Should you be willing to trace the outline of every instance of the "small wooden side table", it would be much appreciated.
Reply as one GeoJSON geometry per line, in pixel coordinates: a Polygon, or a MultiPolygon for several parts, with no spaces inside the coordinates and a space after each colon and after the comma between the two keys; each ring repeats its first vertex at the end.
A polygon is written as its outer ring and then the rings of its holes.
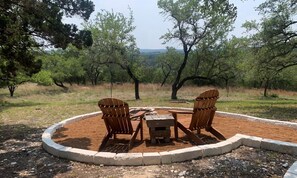
{"type": "Polygon", "coordinates": [[[174,117],[170,115],[146,115],[145,118],[147,125],[149,128],[149,132],[152,145],[156,143],[156,139],[162,138],[166,141],[164,142],[169,142],[170,140],[171,133],[170,126],[174,126],[174,117]]]}

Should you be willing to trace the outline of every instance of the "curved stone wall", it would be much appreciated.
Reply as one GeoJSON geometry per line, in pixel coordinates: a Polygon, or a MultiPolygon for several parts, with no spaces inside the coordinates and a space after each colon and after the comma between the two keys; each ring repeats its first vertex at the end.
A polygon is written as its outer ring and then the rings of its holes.
{"type": "MultiPolygon", "coordinates": [[[[218,143],[212,144],[195,146],[187,148],[161,152],[137,153],[123,153],[99,152],[75,148],[64,146],[56,143],[51,139],[56,130],[65,125],[74,122],[101,114],[101,112],[93,112],[95,113],[90,113],[73,117],[60,122],[51,126],[45,130],[42,136],[42,144],[44,149],[48,152],[56,156],[81,162],[103,165],[142,165],[165,164],[190,160],[208,156],[220,155],[231,151],[242,145],[256,148],[260,148],[290,154],[297,155],[297,144],[262,138],[239,134],[236,135],[224,141],[218,143]]],[[[297,129],[297,123],[286,122],[282,121],[277,121],[255,117],[239,114],[217,111],[216,115],[226,116],[234,118],[251,120],[289,126],[297,129]]],[[[192,108],[162,107],[157,107],[154,109],[179,109],[192,110],[192,108]]],[[[130,107],[136,109],[139,107],[130,107]]]]}

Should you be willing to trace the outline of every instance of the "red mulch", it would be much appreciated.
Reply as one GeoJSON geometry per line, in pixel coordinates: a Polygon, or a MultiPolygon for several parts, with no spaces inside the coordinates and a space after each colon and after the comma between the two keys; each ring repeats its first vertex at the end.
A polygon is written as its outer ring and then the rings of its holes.
{"type": "MultiPolygon", "coordinates": [[[[227,139],[238,133],[265,138],[289,142],[293,142],[297,143],[297,134],[296,129],[288,127],[246,120],[215,116],[213,123],[213,127],[220,131],[227,139]]],[[[98,151],[102,139],[106,132],[106,129],[103,121],[99,115],[95,117],[92,117],[68,124],[57,130],[53,136],[53,140],[58,143],[67,146],[84,149],[98,151]]],[[[194,146],[190,141],[189,143],[187,136],[179,129],[179,140],[177,141],[173,140],[174,132],[172,127],[171,130],[171,140],[168,144],[161,140],[156,144],[152,144],[151,145],[147,126],[144,120],[144,141],[140,141],[140,134],[138,135],[133,147],[129,152],[154,152],[167,151],[194,146]]],[[[123,152],[127,147],[130,136],[121,136],[119,135],[116,140],[110,140],[107,145],[104,151],[115,152],[123,152]]],[[[215,143],[219,141],[211,134],[202,130],[200,137],[207,143],[215,143]]],[[[184,125],[188,125],[190,121],[190,117],[186,115],[179,115],[178,120],[184,125]]],[[[157,110],[158,114],[168,114],[167,111],[161,110],[157,110]]]]}

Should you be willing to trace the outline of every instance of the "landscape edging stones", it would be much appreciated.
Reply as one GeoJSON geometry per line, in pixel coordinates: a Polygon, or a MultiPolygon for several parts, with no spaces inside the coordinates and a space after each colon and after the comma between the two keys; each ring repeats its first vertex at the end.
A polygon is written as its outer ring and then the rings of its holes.
{"type": "Polygon", "coordinates": [[[296,178],[297,176],[297,162],[296,160],[293,164],[288,170],[284,176],[284,178],[296,178]]]}
{"type": "MultiPolygon", "coordinates": [[[[53,125],[44,131],[42,135],[42,144],[44,149],[50,153],[56,156],[82,162],[107,165],[140,165],[163,164],[169,164],[169,163],[185,161],[207,156],[213,156],[232,151],[242,145],[257,148],[261,148],[273,151],[279,151],[279,152],[297,155],[297,144],[267,139],[240,134],[238,134],[224,141],[214,144],[195,146],[187,148],[169,151],[170,152],[148,153],[122,153],[98,152],[68,147],[55,143],[51,138],[55,131],[66,124],[72,123],[73,122],[102,114],[102,112],[95,112],[73,117],[65,120],[53,125]]],[[[269,120],[246,115],[223,112],[217,111],[217,114],[230,117],[242,119],[253,120],[263,122],[267,122],[279,125],[283,125],[295,128],[297,128],[297,124],[288,122],[269,120]]],[[[155,109],[177,109],[192,110],[192,108],[161,107],[155,107],[155,109]]],[[[143,108],[141,107],[130,107],[132,109],[143,108]]]]}
{"type": "Polygon", "coordinates": [[[161,164],[161,156],[159,152],[150,152],[146,153],[143,153],[143,164],[146,165],[157,165],[161,164]]]}

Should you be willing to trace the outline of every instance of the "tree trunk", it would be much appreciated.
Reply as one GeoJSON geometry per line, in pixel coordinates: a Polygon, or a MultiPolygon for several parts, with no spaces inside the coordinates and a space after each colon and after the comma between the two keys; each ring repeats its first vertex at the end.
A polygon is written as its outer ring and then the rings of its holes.
{"type": "Polygon", "coordinates": [[[269,85],[269,80],[267,79],[265,83],[264,90],[264,97],[267,97],[267,92],[269,85]]]}
{"type": "Polygon", "coordinates": [[[129,67],[126,68],[128,75],[129,73],[129,76],[133,79],[135,87],[135,98],[136,100],[140,100],[139,89],[139,81],[135,75],[134,75],[129,67]]]}
{"type": "Polygon", "coordinates": [[[135,81],[134,79],[135,89],[135,99],[138,100],[140,99],[139,92],[139,81],[137,78],[135,81]]]}
{"type": "Polygon", "coordinates": [[[173,100],[177,100],[177,94],[178,88],[174,85],[172,85],[172,89],[171,98],[173,100]]]}
{"type": "Polygon", "coordinates": [[[169,72],[167,76],[166,74],[161,84],[161,87],[164,85],[169,75],[169,72]]]}
{"type": "Polygon", "coordinates": [[[100,75],[100,71],[98,70],[97,69],[95,74],[94,81],[94,85],[97,85],[98,83],[98,79],[100,75]]]}
{"type": "Polygon", "coordinates": [[[64,86],[63,82],[54,81],[55,84],[60,87],[64,89],[64,90],[68,90],[69,89],[65,86],[64,86]]]}
{"type": "Polygon", "coordinates": [[[228,79],[225,79],[225,84],[227,93],[227,97],[229,97],[229,84],[228,79]]]}
{"type": "Polygon", "coordinates": [[[171,72],[171,68],[169,65],[169,70],[166,74],[163,68],[163,67],[162,65],[162,69],[164,76],[164,78],[161,84],[161,87],[164,85],[171,72]]]}
{"type": "Polygon", "coordinates": [[[178,72],[177,70],[177,75],[174,82],[172,86],[172,90],[171,99],[173,100],[177,100],[177,91],[182,87],[183,83],[180,82],[182,73],[184,69],[186,66],[188,60],[188,56],[189,52],[185,46],[184,48],[184,57],[183,62],[179,68],[178,72]]]}
{"type": "Polygon", "coordinates": [[[16,87],[15,85],[12,85],[8,86],[8,88],[10,93],[10,97],[13,97],[14,95],[14,94],[16,87]]]}

